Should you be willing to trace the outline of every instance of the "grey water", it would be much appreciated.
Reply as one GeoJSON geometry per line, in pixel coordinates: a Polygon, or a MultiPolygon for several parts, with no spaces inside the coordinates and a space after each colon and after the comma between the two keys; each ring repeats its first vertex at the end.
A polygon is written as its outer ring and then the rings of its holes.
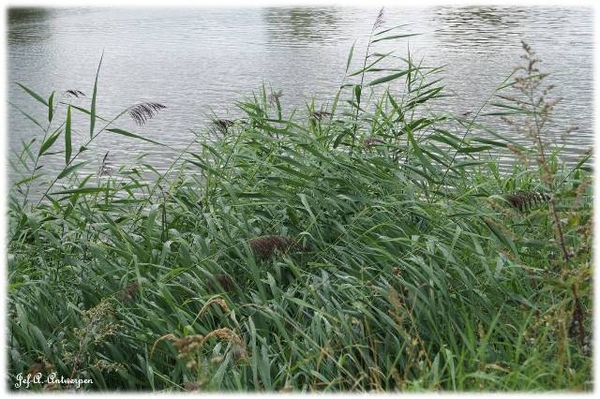
{"type": "MultiPolygon", "coordinates": [[[[208,131],[212,117],[234,119],[239,113],[234,103],[256,93],[264,83],[269,90],[282,91],[281,104],[288,114],[294,107],[306,113],[306,103],[314,99],[318,108],[328,106],[342,83],[350,47],[356,41],[355,61],[349,69],[358,70],[378,8],[324,7],[274,7],[268,8],[28,8],[9,10],[7,28],[8,100],[41,122],[47,120],[47,109],[30,97],[13,82],[19,82],[47,98],[54,89],[61,100],[65,90],[80,89],[88,97],[67,99],[74,104],[89,109],[96,71],[101,57],[97,99],[98,114],[110,119],[131,105],[148,101],[161,103],[167,107],[141,128],[126,117],[119,118],[117,126],[181,150],[194,140],[195,133],[208,131]]],[[[411,58],[430,66],[443,66],[445,92],[454,96],[442,104],[446,112],[474,112],[493,99],[494,91],[522,60],[521,39],[530,44],[541,60],[541,68],[551,74],[548,81],[556,86],[552,94],[563,99],[556,108],[557,131],[576,125],[579,129],[564,138],[565,152],[576,161],[593,142],[593,9],[581,7],[507,7],[483,6],[461,7],[438,6],[423,8],[385,8],[385,27],[405,24],[397,33],[416,33],[420,35],[388,42],[383,47],[405,57],[410,50],[411,58]]],[[[96,167],[108,151],[113,164],[129,163],[138,154],[149,153],[148,161],[160,170],[166,168],[174,159],[176,152],[122,136],[106,133],[81,158],[95,161],[96,167]]],[[[10,155],[21,149],[22,144],[44,133],[11,105],[8,109],[8,140],[10,155]]],[[[88,121],[79,115],[73,122],[75,149],[89,137],[88,121]]],[[[64,156],[58,155],[45,160],[45,168],[60,170],[64,165],[64,156]]],[[[491,117],[488,121],[505,134],[515,134],[491,117]]]]}

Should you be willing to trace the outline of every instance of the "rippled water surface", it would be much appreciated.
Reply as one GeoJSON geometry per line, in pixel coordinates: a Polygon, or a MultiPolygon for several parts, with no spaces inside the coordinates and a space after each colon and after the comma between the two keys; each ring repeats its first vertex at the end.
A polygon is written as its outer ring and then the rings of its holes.
{"type": "MultiPolygon", "coordinates": [[[[106,117],[115,116],[129,105],[144,101],[157,101],[169,107],[142,129],[124,118],[120,126],[181,149],[194,138],[190,130],[203,131],[211,116],[236,117],[234,102],[255,91],[264,83],[276,91],[283,90],[282,102],[285,110],[302,106],[315,95],[317,104],[330,102],[341,84],[350,47],[356,39],[357,54],[362,54],[378,9],[329,8],[149,8],[13,9],[9,14],[8,32],[9,100],[43,121],[45,112],[12,82],[20,82],[46,97],[54,90],[78,89],[91,96],[97,65],[104,51],[98,94],[98,112],[106,117]]],[[[542,69],[552,73],[550,79],[556,86],[554,93],[564,99],[557,109],[557,118],[563,126],[576,125],[580,128],[567,139],[568,152],[575,158],[592,143],[593,57],[593,10],[587,8],[503,7],[433,7],[405,9],[385,9],[385,26],[408,24],[401,32],[423,34],[387,44],[382,48],[392,49],[405,56],[409,47],[413,58],[432,66],[446,65],[444,75],[447,93],[456,96],[442,104],[453,112],[477,111],[520,61],[522,40],[528,42],[542,59],[542,69]]],[[[148,152],[159,167],[171,162],[172,154],[144,143],[118,136],[104,136],[87,156],[100,160],[108,150],[114,163],[119,163],[141,152],[148,152]]],[[[9,142],[11,150],[19,149],[22,143],[40,132],[12,106],[9,110],[9,142]]],[[[82,140],[88,129],[83,120],[76,120],[78,131],[82,140]]],[[[89,107],[89,100],[80,99],[80,105],[89,107]]]]}

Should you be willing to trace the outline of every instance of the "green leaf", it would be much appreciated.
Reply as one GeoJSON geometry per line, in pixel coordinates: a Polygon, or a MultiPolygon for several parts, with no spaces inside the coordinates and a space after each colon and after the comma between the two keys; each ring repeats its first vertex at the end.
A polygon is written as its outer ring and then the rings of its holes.
{"type": "Polygon", "coordinates": [[[362,89],[360,85],[355,85],[354,90],[354,92],[356,99],[357,104],[360,104],[361,92],[362,89]]]}
{"type": "Polygon", "coordinates": [[[142,137],[142,136],[117,128],[111,128],[113,129],[108,129],[106,130],[120,135],[121,135],[134,138],[145,141],[155,144],[163,146],[167,146],[166,145],[156,141],[142,137]]]}
{"type": "Polygon", "coordinates": [[[482,114],[484,116],[491,116],[524,115],[535,115],[535,112],[525,108],[521,108],[517,106],[513,106],[501,103],[492,103],[491,106],[507,110],[507,111],[490,112],[482,114]]]}
{"type": "Polygon", "coordinates": [[[500,228],[495,225],[493,221],[489,221],[485,219],[482,219],[488,228],[493,234],[502,244],[511,249],[514,255],[519,259],[519,253],[512,239],[503,233],[500,228]]]}
{"type": "Polygon", "coordinates": [[[409,24],[401,24],[390,28],[388,28],[384,30],[378,32],[373,35],[376,37],[395,29],[407,26],[409,26],[409,24]]]}
{"type": "Polygon", "coordinates": [[[464,147],[459,149],[458,152],[461,153],[471,153],[485,151],[489,150],[493,147],[489,146],[480,146],[476,147],[471,146],[467,147],[464,147]]]}
{"type": "Polygon", "coordinates": [[[373,40],[371,43],[374,43],[387,40],[391,40],[395,39],[402,38],[410,37],[420,35],[419,33],[414,33],[412,34],[404,34],[388,36],[373,40]]]}
{"type": "Polygon", "coordinates": [[[43,174],[36,174],[34,175],[21,180],[14,184],[15,187],[17,187],[24,184],[37,179],[43,176],[43,174]]]}
{"type": "Polygon", "coordinates": [[[39,327],[36,326],[32,324],[29,324],[29,329],[32,334],[36,339],[38,344],[37,348],[42,348],[47,357],[48,356],[52,353],[49,348],[47,341],[39,327]]]}
{"type": "Polygon", "coordinates": [[[47,138],[42,144],[38,154],[38,156],[42,156],[55,142],[58,138],[62,132],[62,130],[58,130],[47,138]]]}
{"type": "Polygon", "coordinates": [[[411,109],[418,104],[424,103],[430,99],[434,98],[449,97],[445,95],[439,94],[445,86],[439,86],[441,87],[436,87],[423,92],[419,92],[417,96],[411,100],[406,104],[406,108],[411,109]]]}
{"type": "Polygon", "coordinates": [[[464,162],[459,162],[453,165],[452,168],[453,169],[464,168],[464,167],[475,166],[484,165],[488,163],[488,161],[462,161],[464,162]]]}
{"type": "Polygon", "coordinates": [[[311,221],[316,222],[316,218],[311,209],[309,204],[308,203],[307,198],[305,194],[298,194],[299,197],[303,206],[310,216],[311,217],[311,221]]]}
{"type": "Polygon", "coordinates": [[[48,102],[45,100],[39,95],[30,89],[23,85],[17,82],[14,82],[19,86],[31,96],[38,101],[47,106],[49,106],[48,102]]]}
{"type": "Polygon", "coordinates": [[[438,133],[433,134],[429,136],[429,139],[434,141],[438,141],[439,142],[444,143],[456,149],[460,148],[461,143],[457,138],[450,134],[441,133],[444,131],[436,130],[438,133]]]}
{"type": "Polygon", "coordinates": [[[68,106],[65,130],[65,165],[69,164],[72,151],[71,134],[71,106],[68,106]]]}
{"type": "Polygon", "coordinates": [[[338,135],[334,141],[333,146],[334,149],[338,147],[343,139],[350,133],[348,131],[344,131],[338,135]]]}
{"type": "MultiPolygon", "coordinates": [[[[379,54],[377,59],[370,64],[351,74],[348,76],[350,77],[362,74],[365,72],[374,72],[378,70],[377,68],[373,68],[374,66],[386,58],[394,52],[388,52],[390,53],[383,54],[379,54]]],[[[380,69],[383,70],[385,69],[380,69]]]]}
{"type": "Polygon", "coordinates": [[[103,56],[103,51],[102,53],[95,78],[90,112],[90,139],[91,137],[92,139],[95,126],[96,112],[97,89],[97,86],[99,74],[102,62],[103,56]]]}
{"type": "Polygon", "coordinates": [[[185,272],[190,270],[190,267],[179,267],[171,270],[163,276],[161,277],[161,281],[166,282],[170,281],[171,280],[181,274],[185,272]]]}
{"type": "Polygon", "coordinates": [[[261,345],[260,356],[257,360],[258,364],[258,370],[261,377],[262,384],[267,392],[271,389],[271,380],[270,365],[267,345],[264,343],[261,345]]]}
{"type": "Polygon", "coordinates": [[[430,181],[435,181],[434,177],[436,176],[437,172],[436,170],[426,157],[424,156],[422,151],[414,137],[412,130],[407,130],[407,136],[408,140],[412,147],[413,151],[417,156],[420,162],[422,167],[430,173],[422,176],[426,177],[430,181]]]}
{"type": "Polygon", "coordinates": [[[498,141],[492,140],[485,138],[479,137],[475,137],[471,139],[473,141],[491,145],[494,146],[506,148],[506,144],[498,141]]]}
{"type": "Polygon", "coordinates": [[[54,114],[54,105],[53,103],[54,99],[55,91],[53,91],[49,98],[48,103],[48,121],[51,122],[52,122],[54,114]]]}
{"type": "Polygon", "coordinates": [[[81,194],[85,195],[86,194],[90,194],[103,193],[109,191],[110,191],[108,187],[82,187],[84,188],[79,188],[66,190],[55,192],[49,193],[52,195],[62,195],[81,194]]]}
{"type": "Polygon", "coordinates": [[[347,62],[346,69],[345,73],[347,73],[349,69],[350,64],[353,57],[354,50],[356,42],[356,40],[355,40],[351,47],[348,57],[347,62]]]}
{"type": "Polygon", "coordinates": [[[57,180],[62,178],[74,172],[78,169],[85,165],[85,164],[89,163],[89,161],[86,161],[70,166],[69,167],[65,169],[58,175],[57,180]]]}
{"type": "Polygon", "coordinates": [[[9,104],[13,106],[15,108],[22,114],[36,125],[42,130],[45,132],[46,130],[38,121],[13,103],[9,101],[9,104]]]}
{"type": "Polygon", "coordinates": [[[500,133],[483,125],[479,124],[474,124],[474,126],[481,130],[494,136],[513,145],[514,146],[519,150],[525,152],[529,151],[528,148],[527,148],[520,143],[511,138],[500,133]]]}
{"type": "Polygon", "coordinates": [[[366,85],[368,86],[372,86],[383,83],[391,81],[403,76],[413,71],[413,70],[414,69],[410,68],[409,69],[401,72],[376,79],[371,82],[366,85]]]}
{"type": "MultiPolygon", "coordinates": [[[[62,104],[71,105],[72,109],[76,110],[89,116],[91,115],[91,112],[88,110],[84,108],[74,105],[62,102],[61,101],[62,104]]],[[[108,123],[110,121],[109,120],[98,115],[96,115],[95,119],[103,121],[108,123]]]]}

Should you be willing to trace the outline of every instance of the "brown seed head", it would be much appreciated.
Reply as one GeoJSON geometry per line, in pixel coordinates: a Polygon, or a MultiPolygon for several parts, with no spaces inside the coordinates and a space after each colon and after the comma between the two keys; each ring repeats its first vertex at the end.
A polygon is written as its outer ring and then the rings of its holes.
{"type": "Polygon", "coordinates": [[[214,274],[213,278],[207,277],[205,280],[206,285],[210,290],[214,290],[221,288],[225,291],[231,291],[235,285],[235,284],[232,278],[227,275],[223,274],[214,274]],[[219,284],[215,285],[214,280],[219,284]]]}
{"type": "Polygon", "coordinates": [[[290,249],[301,248],[301,247],[297,241],[288,237],[276,235],[270,235],[266,236],[258,237],[248,241],[253,254],[258,258],[262,260],[268,260],[277,250],[283,253],[290,249]]]}

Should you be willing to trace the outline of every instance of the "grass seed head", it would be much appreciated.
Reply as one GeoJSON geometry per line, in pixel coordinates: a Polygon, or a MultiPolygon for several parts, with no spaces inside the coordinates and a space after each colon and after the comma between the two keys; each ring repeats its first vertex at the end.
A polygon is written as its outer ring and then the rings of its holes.
{"type": "Polygon", "coordinates": [[[149,120],[153,118],[159,111],[167,107],[159,103],[151,102],[147,102],[145,103],[141,103],[134,106],[129,109],[128,114],[134,121],[137,125],[142,126],[149,120]]]}
{"type": "Polygon", "coordinates": [[[215,274],[212,278],[208,276],[205,280],[206,285],[211,291],[222,290],[226,291],[230,291],[234,288],[235,284],[234,280],[229,276],[225,274],[215,274]]]}
{"type": "Polygon", "coordinates": [[[139,291],[139,285],[137,281],[133,280],[131,280],[123,290],[121,293],[121,297],[124,302],[129,303],[129,304],[134,302],[136,298],[139,291]]]}
{"type": "Polygon", "coordinates": [[[505,198],[512,206],[520,211],[525,211],[530,209],[534,206],[538,205],[538,206],[548,202],[551,200],[551,196],[546,193],[534,191],[521,191],[516,193],[504,196],[505,198]]]}
{"type": "Polygon", "coordinates": [[[301,247],[297,241],[288,237],[277,235],[269,235],[255,238],[249,241],[249,244],[253,254],[258,258],[262,260],[267,260],[277,251],[284,253],[291,249],[300,249],[301,247]]]}

